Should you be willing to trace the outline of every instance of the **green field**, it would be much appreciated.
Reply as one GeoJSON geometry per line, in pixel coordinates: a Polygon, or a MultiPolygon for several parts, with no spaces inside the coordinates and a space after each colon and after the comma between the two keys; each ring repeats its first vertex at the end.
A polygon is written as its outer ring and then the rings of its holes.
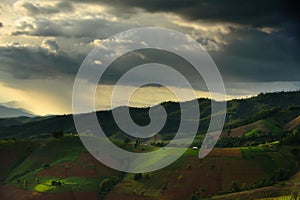
{"type": "MultiPolygon", "coordinates": [[[[135,174],[119,172],[106,166],[95,159],[86,149],[77,135],[65,133],[62,138],[47,137],[44,132],[53,123],[65,121],[67,130],[73,130],[69,126],[72,122],[70,116],[58,116],[35,120],[31,120],[11,129],[7,128],[7,134],[14,130],[21,131],[21,136],[16,131],[12,138],[0,138],[0,155],[4,164],[0,165],[0,200],[3,195],[10,198],[14,194],[27,195],[33,199],[35,194],[41,198],[63,198],[67,195],[89,195],[107,200],[112,199],[128,199],[132,200],[147,199],[151,200],[172,199],[176,200],[187,199],[255,199],[272,198],[283,199],[295,191],[300,190],[300,174],[295,179],[294,174],[299,171],[300,150],[299,146],[300,134],[298,122],[295,118],[300,114],[298,107],[289,107],[279,104],[285,108],[280,108],[261,103],[262,96],[253,99],[229,102],[228,118],[225,125],[226,130],[222,134],[215,148],[204,159],[199,159],[199,149],[205,136],[202,132],[209,117],[207,113],[202,118],[204,124],[200,125],[198,134],[188,149],[181,148],[189,141],[181,138],[177,144],[170,147],[164,147],[173,139],[174,133],[172,122],[177,121],[178,110],[175,104],[165,102],[164,106],[171,111],[171,120],[161,132],[155,136],[148,139],[133,138],[114,128],[114,124],[110,120],[110,115],[109,111],[96,113],[108,120],[103,124],[110,132],[109,137],[112,143],[127,151],[138,153],[152,152],[155,156],[142,160],[131,160],[129,166],[138,169],[145,169],[149,166],[163,161],[170,160],[180,153],[181,157],[168,166],[153,172],[146,172],[135,174]],[[44,131],[33,137],[31,133],[33,126],[35,131],[44,131]],[[292,124],[287,132],[284,126],[292,120],[292,124]],[[248,115],[244,113],[251,105],[251,109],[248,115]],[[285,121],[279,116],[285,116],[285,121]],[[197,146],[196,150],[191,148],[197,146]]],[[[148,119],[146,115],[148,109],[133,109],[133,115],[139,123],[145,123],[148,119]]],[[[86,139],[96,145],[103,144],[104,138],[85,135],[86,139]]],[[[207,100],[199,100],[203,110],[208,113],[207,100]]],[[[108,147],[103,145],[100,153],[95,150],[95,154],[106,152],[108,147]]],[[[108,152],[107,159],[113,159],[108,152]]]]}
{"type": "MultiPolygon", "coordinates": [[[[295,162],[289,146],[273,147],[247,147],[235,148],[226,155],[221,149],[217,149],[213,150],[212,155],[200,160],[198,157],[199,150],[187,149],[179,159],[172,164],[158,171],[142,174],[142,178],[134,181],[134,174],[126,174],[124,177],[107,195],[132,195],[136,197],[141,197],[162,198],[166,195],[171,196],[174,192],[174,198],[185,198],[187,194],[184,192],[186,191],[192,194],[196,194],[200,197],[217,194],[230,192],[230,186],[232,182],[236,182],[241,190],[256,188],[260,184],[263,179],[267,180],[279,169],[290,170],[295,164],[295,162]],[[241,151],[240,158],[238,151],[241,151]]],[[[77,136],[66,136],[60,139],[55,139],[7,141],[1,141],[1,149],[0,153],[4,154],[8,150],[12,151],[16,153],[15,160],[11,164],[11,169],[7,169],[4,180],[1,184],[10,184],[18,188],[29,190],[40,193],[51,193],[51,194],[68,192],[93,191],[99,191],[99,185],[103,179],[118,175],[115,171],[92,162],[89,156],[86,161],[80,159],[82,156],[88,154],[77,136]],[[46,176],[42,174],[52,173],[54,168],[60,169],[64,172],[64,163],[71,163],[74,170],[78,168],[83,170],[89,170],[93,169],[96,174],[91,177],[83,177],[85,175],[64,177],[46,176]],[[52,181],[60,181],[60,186],[52,185],[52,181]]],[[[160,148],[141,144],[138,148],[134,148],[130,145],[126,145],[120,140],[113,141],[119,144],[120,147],[129,148],[133,151],[152,151],[160,148]]],[[[157,160],[150,160],[146,163],[151,164],[157,160]]],[[[11,158],[7,157],[7,163],[11,158]]]]}

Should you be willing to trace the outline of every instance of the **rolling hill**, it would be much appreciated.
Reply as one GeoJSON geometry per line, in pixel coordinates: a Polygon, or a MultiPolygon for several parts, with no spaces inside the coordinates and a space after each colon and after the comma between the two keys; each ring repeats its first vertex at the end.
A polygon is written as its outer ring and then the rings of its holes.
{"type": "MultiPolygon", "coordinates": [[[[283,126],[300,115],[300,91],[295,92],[282,92],[261,94],[255,97],[244,99],[236,99],[227,102],[227,114],[224,129],[226,131],[232,130],[234,133],[238,132],[236,128],[251,124],[267,118],[269,126],[283,128],[283,126]]],[[[1,126],[1,120],[0,123],[0,138],[13,138],[36,137],[50,133],[56,130],[62,130],[66,133],[76,133],[72,115],[61,115],[59,116],[53,116],[37,119],[39,120],[29,120],[20,122],[20,119],[9,119],[12,120],[17,120],[17,123],[6,123],[6,127],[1,126]]],[[[159,134],[164,135],[168,134],[171,139],[173,134],[176,133],[180,119],[180,103],[168,102],[160,104],[166,109],[168,116],[166,123],[159,134]]],[[[114,120],[111,111],[98,111],[97,114],[98,119],[105,132],[108,132],[109,137],[115,134],[127,136],[121,129],[119,129],[114,120]]],[[[201,119],[198,130],[198,134],[205,134],[210,120],[210,99],[198,99],[201,115],[201,119]]],[[[130,108],[130,114],[135,122],[140,125],[147,125],[150,121],[148,114],[149,108],[130,108]]],[[[194,119],[185,119],[189,121],[194,119]]],[[[119,110],[123,108],[115,108],[119,110]]]]}
{"type": "Polygon", "coordinates": [[[11,108],[1,105],[0,106],[0,118],[8,118],[24,116],[29,117],[33,117],[34,115],[28,111],[27,111],[23,109],[17,108],[19,109],[15,108],[11,108]]]}
{"type": "Polygon", "coordinates": [[[299,116],[287,123],[284,127],[284,129],[288,131],[292,130],[298,126],[300,125],[300,114],[299,116]]]}
{"type": "Polygon", "coordinates": [[[263,120],[259,120],[255,122],[242,126],[235,128],[231,130],[229,135],[235,137],[248,136],[248,137],[254,134],[271,133],[278,134],[283,131],[281,127],[271,122],[270,120],[265,119],[263,120]]]}
{"type": "MultiPolygon", "coordinates": [[[[183,156],[170,165],[157,171],[139,174],[121,173],[102,164],[89,154],[76,134],[66,133],[76,133],[72,115],[66,115],[30,118],[26,117],[9,118],[0,120],[0,155],[3,163],[0,167],[0,199],[33,199],[37,200],[52,199],[125,199],[132,200],[191,199],[196,200],[205,198],[212,199],[236,199],[241,196],[243,200],[287,195],[291,194],[290,181],[282,182],[287,180],[299,170],[300,153],[299,142],[300,135],[299,126],[300,107],[298,103],[300,99],[300,91],[296,92],[284,92],[263,94],[247,99],[240,99],[227,102],[228,110],[224,131],[215,148],[203,159],[198,158],[199,149],[188,148],[183,156]],[[66,134],[60,138],[52,138],[50,133],[56,130],[63,130],[66,134]]],[[[180,118],[180,104],[172,102],[166,102],[161,104],[166,109],[168,116],[166,124],[155,139],[141,141],[137,146],[133,145],[137,138],[131,138],[119,129],[113,119],[111,111],[100,111],[96,113],[101,125],[113,143],[126,150],[138,153],[144,153],[161,149],[156,140],[165,143],[172,139],[178,127],[176,124],[180,118]],[[128,138],[130,142],[125,142],[124,138],[128,138]]],[[[201,120],[197,135],[193,145],[199,146],[203,138],[210,118],[210,99],[198,99],[201,115],[201,120]]],[[[148,114],[149,108],[130,108],[130,113],[134,121],[141,126],[148,124],[150,120],[148,114]]],[[[146,164],[158,161],[148,159],[146,164]]],[[[297,180],[292,186],[298,186],[300,182],[297,180]]],[[[111,159],[109,154],[106,159],[111,159]]]]}
{"type": "MultiPolygon", "coordinates": [[[[18,200],[21,196],[25,200],[33,199],[37,200],[54,199],[123,199],[138,200],[149,199],[153,200],[170,199],[176,200],[189,199],[194,195],[198,199],[219,194],[232,193],[232,182],[236,183],[242,190],[249,190],[271,184],[274,176],[278,180],[294,173],[295,159],[287,147],[276,149],[263,149],[256,147],[230,148],[216,148],[204,159],[198,159],[198,150],[189,149],[176,161],[171,165],[157,171],[141,174],[139,178],[135,178],[137,174],[121,173],[106,166],[99,162],[86,151],[79,138],[75,134],[57,139],[52,138],[32,140],[0,140],[0,155],[4,164],[0,166],[0,199],[18,200]],[[108,180],[115,180],[108,185],[109,189],[101,189],[101,183],[108,180]],[[62,185],[53,185],[52,181],[59,181],[62,185]],[[284,170],[283,174],[278,172],[279,169],[284,170]]],[[[150,146],[141,144],[135,152],[143,152],[150,146]]],[[[129,143],[124,149],[132,148],[129,143]]],[[[270,194],[277,195],[277,192],[271,191],[270,194]]]]}

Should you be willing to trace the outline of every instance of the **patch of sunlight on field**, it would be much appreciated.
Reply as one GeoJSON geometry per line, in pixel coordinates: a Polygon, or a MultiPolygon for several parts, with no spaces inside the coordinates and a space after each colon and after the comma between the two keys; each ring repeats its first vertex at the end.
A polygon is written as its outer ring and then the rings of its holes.
{"type": "Polygon", "coordinates": [[[48,177],[46,178],[42,178],[44,179],[39,181],[41,182],[38,184],[33,188],[35,192],[41,192],[39,193],[48,192],[52,193],[55,192],[63,192],[72,190],[73,191],[79,191],[92,190],[96,189],[101,179],[97,178],[89,178],[75,177],[71,177],[63,179],[59,179],[52,177],[48,177]],[[60,185],[52,185],[52,181],[58,181],[62,184],[60,185]]]}
{"type": "Polygon", "coordinates": [[[51,190],[55,188],[56,187],[51,185],[51,181],[49,181],[51,180],[47,181],[43,183],[39,184],[34,187],[34,190],[38,192],[46,192],[51,190]]]}

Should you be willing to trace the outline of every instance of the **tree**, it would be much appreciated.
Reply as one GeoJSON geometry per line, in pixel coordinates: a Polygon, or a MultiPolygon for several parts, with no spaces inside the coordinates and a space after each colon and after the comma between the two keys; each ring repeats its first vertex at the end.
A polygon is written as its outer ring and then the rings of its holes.
{"type": "Polygon", "coordinates": [[[134,179],[136,181],[142,179],[142,173],[138,173],[134,174],[133,180],[134,179]]]}
{"type": "Polygon", "coordinates": [[[291,194],[291,200],[297,200],[299,195],[299,193],[295,191],[294,190],[291,194]]]}
{"type": "Polygon", "coordinates": [[[280,168],[276,170],[275,170],[272,175],[272,178],[274,182],[281,181],[285,180],[286,179],[289,177],[289,172],[287,170],[280,168]]]}
{"type": "Polygon", "coordinates": [[[52,180],[51,183],[52,186],[61,186],[62,185],[60,181],[52,180]]]}
{"type": "Polygon", "coordinates": [[[247,184],[245,183],[243,183],[241,187],[241,190],[247,190],[247,184]]]}
{"type": "Polygon", "coordinates": [[[183,175],[179,175],[177,178],[179,182],[182,182],[183,178],[183,175]]]}
{"type": "Polygon", "coordinates": [[[233,181],[230,186],[230,191],[233,192],[239,192],[240,190],[240,188],[237,183],[233,181]]]}
{"type": "Polygon", "coordinates": [[[23,184],[24,189],[26,189],[26,188],[28,184],[29,183],[25,180],[24,179],[23,184]]]}
{"type": "Polygon", "coordinates": [[[125,139],[124,137],[124,144],[126,144],[130,143],[130,139],[126,137],[125,139]]]}
{"type": "Polygon", "coordinates": [[[46,169],[50,168],[50,164],[46,163],[43,165],[44,170],[45,169],[46,169]]]}
{"type": "Polygon", "coordinates": [[[62,130],[56,130],[52,132],[51,133],[52,137],[56,138],[60,138],[63,137],[64,134],[62,130]]]}
{"type": "Polygon", "coordinates": [[[114,175],[110,177],[103,180],[102,181],[99,186],[100,189],[99,194],[100,199],[102,199],[108,191],[110,191],[114,186],[115,185],[122,179],[125,173],[122,172],[117,175],[114,175]]]}
{"type": "Polygon", "coordinates": [[[291,151],[292,154],[296,157],[299,155],[300,151],[300,149],[298,148],[293,148],[291,151]]]}
{"type": "Polygon", "coordinates": [[[140,142],[137,138],[134,145],[135,148],[137,148],[137,147],[140,143],[140,142]]]}
{"type": "Polygon", "coordinates": [[[107,191],[111,190],[112,186],[113,186],[112,181],[108,178],[104,179],[100,184],[100,190],[103,191],[107,191]]]}
{"type": "Polygon", "coordinates": [[[190,197],[190,200],[198,200],[199,199],[197,195],[196,194],[192,194],[190,197]]]}

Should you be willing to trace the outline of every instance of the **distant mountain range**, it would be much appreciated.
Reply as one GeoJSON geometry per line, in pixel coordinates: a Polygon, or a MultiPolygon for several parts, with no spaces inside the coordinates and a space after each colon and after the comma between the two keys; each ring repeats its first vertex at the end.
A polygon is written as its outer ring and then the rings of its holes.
{"type": "Polygon", "coordinates": [[[6,118],[19,117],[23,116],[28,117],[33,117],[34,115],[28,111],[24,109],[18,108],[11,108],[1,105],[0,106],[0,118],[6,118]]]}
{"type": "MultiPolygon", "coordinates": [[[[300,90],[293,92],[282,92],[259,94],[258,96],[245,99],[235,99],[227,102],[227,112],[223,135],[228,136],[240,137],[246,134],[250,138],[265,134],[268,138],[270,133],[281,134],[300,127],[300,90]]],[[[0,119],[0,138],[17,138],[38,137],[47,135],[56,130],[62,130],[66,133],[76,133],[73,118],[71,114],[65,115],[28,118],[21,117],[17,118],[0,119]]],[[[166,102],[161,104],[165,109],[168,115],[165,125],[159,133],[162,139],[168,140],[173,138],[178,129],[181,118],[180,104],[173,102],[166,102]]],[[[112,111],[100,111],[96,112],[100,125],[109,138],[120,138],[129,137],[117,125],[113,118],[112,111]]],[[[200,98],[198,102],[201,114],[201,118],[197,134],[201,135],[206,133],[210,120],[211,100],[206,98],[200,98]]],[[[141,126],[145,126],[150,122],[149,113],[149,108],[130,108],[130,112],[131,116],[136,123],[141,126]]],[[[196,119],[183,119],[188,121],[196,119]]],[[[199,108],[190,108],[194,110],[199,108]]],[[[123,109],[121,107],[115,109],[123,109]]]]}

